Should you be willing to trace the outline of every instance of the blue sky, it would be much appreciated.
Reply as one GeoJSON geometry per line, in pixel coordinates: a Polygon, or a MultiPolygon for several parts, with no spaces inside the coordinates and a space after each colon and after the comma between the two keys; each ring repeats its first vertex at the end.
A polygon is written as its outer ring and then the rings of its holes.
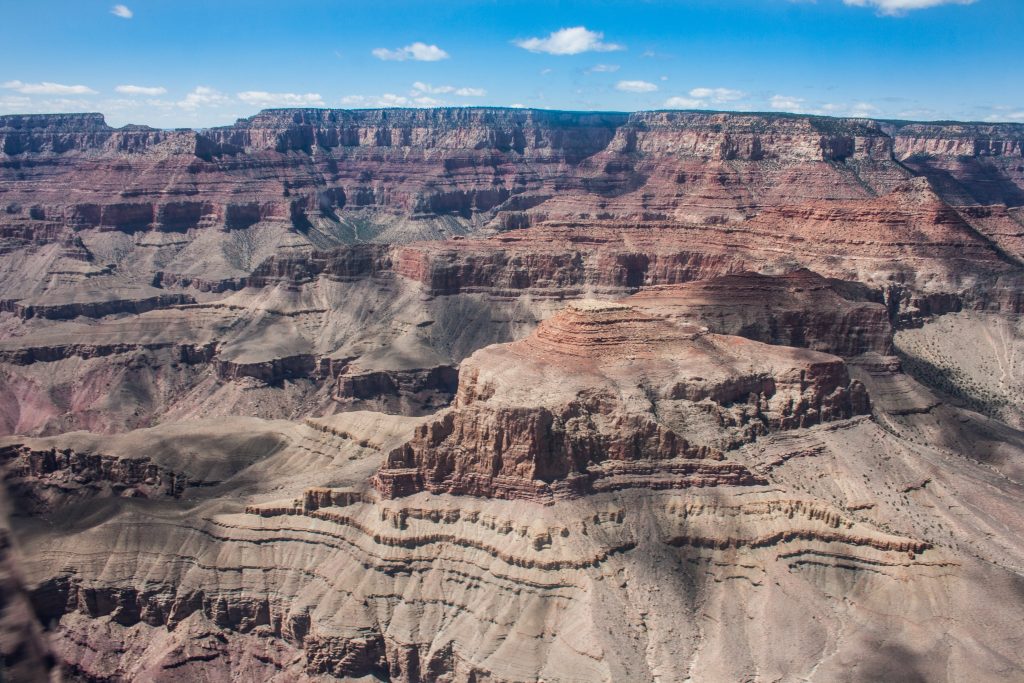
{"type": "Polygon", "coordinates": [[[476,105],[626,111],[663,108],[786,111],[895,118],[1024,121],[1024,0],[776,0],[522,1],[328,0],[249,1],[126,0],[124,5],[88,0],[36,0],[4,7],[4,40],[0,42],[0,113],[102,111],[113,125],[140,123],[161,127],[222,125],[272,105],[342,107],[476,105]]]}

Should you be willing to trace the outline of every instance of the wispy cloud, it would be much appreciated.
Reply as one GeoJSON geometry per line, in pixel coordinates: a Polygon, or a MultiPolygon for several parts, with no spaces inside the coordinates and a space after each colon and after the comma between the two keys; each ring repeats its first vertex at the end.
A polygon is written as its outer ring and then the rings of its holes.
{"type": "Polygon", "coordinates": [[[573,55],[592,51],[606,52],[626,49],[622,45],[603,42],[604,36],[602,32],[592,31],[583,26],[559,29],[543,38],[535,37],[513,41],[516,46],[537,53],[545,53],[555,55],[573,55]]]}
{"type": "Polygon", "coordinates": [[[415,42],[407,46],[395,49],[375,48],[371,52],[376,58],[386,61],[405,61],[410,60],[431,62],[446,59],[450,56],[447,52],[436,45],[419,42],[415,42]]]}
{"type": "Polygon", "coordinates": [[[618,82],[615,87],[620,91],[634,93],[647,93],[657,91],[658,87],[656,84],[640,80],[624,80],[618,82]]]}
{"type": "Polygon", "coordinates": [[[131,19],[133,16],[133,11],[126,6],[122,4],[118,4],[111,7],[110,13],[116,16],[125,19],[131,19]]]}
{"type": "Polygon", "coordinates": [[[125,84],[127,85],[119,85],[115,87],[115,91],[123,94],[134,95],[156,96],[166,94],[166,88],[158,86],[153,87],[125,84]]]}
{"type": "Polygon", "coordinates": [[[804,109],[805,101],[803,98],[777,94],[770,98],[769,103],[772,109],[793,112],[800,112],[804,109]]]}
{"type": "Polygon", "coordinates": [[[705,109],[717,105],[723,105],[734,103],[747,97],[746,93],[739,90],[721,87],[698,87],[690,90],[687,97],[678,96],[669,98],[664,104],[665,108],[680,109],[705,109]]]}
{"type": "Polygon", "coordinates": [[[884,112],[872,102],[860,101],[852,103],[820,102],[809,102],[804,98],[786,95],[774,95],[768,101],[770,108],[775,110],[803,114],[860,118],[871,118],[879,116],[884,112]]]}
{"type": "Polygon", "coordinates": [[[6,112],[23,109],[31,105],[32,101],[31,98],[18,95],[0,95],[0,109],[6,112]]]}
{"type": "Polygon", "coordinates": [[[676,96],[677,97],[671,97],[666,100],[663,106],[669,109],[697,109],[705,107],[706,104],[703,100],[676,96]]]}
{"type": "Polygon", "coordinates": [[[238,99],[247,104],[260,107],[322,107],[326,104],[319,93],[307,93],[303,94],[293,93],[276,93],[264,91],[244,91],[237,93],[238,99]]]}
{"type": "Polygon", "coordinates": [[[935,118],[937,115],[934,110],[926,108],[920,108],[918,109],[911,109],[899,111],[896,115],[900,118],[907,119],[928,119],[935,118]]]}
{"type": "Polygon", "coordinates": [[[879,107],[867,102],[857,102],[847,109],[847,115],[858,117],[869,118],[878,115],[881,111],[879,107]]]}
{"type": "Polygon", "coordinates": [[[3,82],[0,87],[14,90],[20,93],[32,95],[36,94],[51,95],[75,95],[98,94],[96,91],[84,85],[67,85],[53,82],[27,83],[17,80],[3,82]]]}
{"type": "Polygon", "coordinates": [[[205,86],[197,86],[181,100],[176,105],[182,109],[193,111],[203,108],[223,106],[231,102],[231,98],[215,89],[205,86]]]}
{"type": "Polygon", "coordinates": [[[1020,108],[1006,105],[997,105],[988,107],[992,112],[983,119],[988,122],[1024,122],[1024,108],[1020,108]]]}
{"type": "Polygon", "coordinates": [[[735,101],[745,98],[745,93],[741,91],[722,87],[715,88],[699,87],[689,91],[690,97],[703,100],[708,100],[712,103],[717,104],[721,104],[735,101]]]}
{"type": "Polygon", "coordinates": [[[968,5],[973,4],[978,0],[843,0],[846,5],[862,7],[876,7],[880,14],[892,16],[902,15],[910,11],[930,8],[945,5],[968,5]]]}
{"type": "Polygon", "coordinates": [[[350,95],[341,98],[340,102],[343,106],[360,108],[389,107],[427,107],[442,106],[444,102],[435,98],[424,95],[412,96],[406,96],[389,93],[379,95],[350,95]]]}
{"type": "Polygon", "coordinates": [[[619,71],[620,66],[616,64],[598,64],[586,70],[588,74],[589,73],[613,73],[619,71]]]}
{"type": "Polygon", "coordinates": [[[449,85],[435,86],[421,82],[415,82],[413,85],[413,95],[416,96],[423,94],[452,94],[463,97],[485,97],[487,93],[486,89],[470,87],[457,87],[449,85]]]}

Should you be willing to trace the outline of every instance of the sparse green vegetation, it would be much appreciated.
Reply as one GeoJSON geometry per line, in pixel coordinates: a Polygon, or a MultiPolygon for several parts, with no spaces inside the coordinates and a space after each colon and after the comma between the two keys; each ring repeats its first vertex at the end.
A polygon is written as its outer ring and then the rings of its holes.
{"type": "Polygon", "coordinates": [[[905,371],[919,381],[933,388],[967,408],[1019,427],[1024,426],[1024,326],[1019,322],[995,315],[970,312],[941,316],[919,328],[900,331],[895,338],[896,353],[900,356],[905,371]]]}

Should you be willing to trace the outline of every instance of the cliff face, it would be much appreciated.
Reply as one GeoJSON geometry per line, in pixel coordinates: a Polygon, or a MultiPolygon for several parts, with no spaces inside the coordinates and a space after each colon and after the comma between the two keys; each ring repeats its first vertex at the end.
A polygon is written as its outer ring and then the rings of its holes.
{"type": "MultiPolygon", "coordinates": [[[[596,114],[490,109],[441,109],[433,110],[269,110],[231,126],[201,131],[163,131],[135,126],[113,129],[98,114],[0,117],[0,141],[3,151],[7,232],[25,231],[42,240],[50,223],[76,229],[183,231],[203,227],[245,228],[265,220],[317,231],[327,243],[379,237],[397,242],[417,237],[417,228],[393,225],[396,218],[451,218],[433,234],[542,223],[552,220],[641,220],[666,223],[739,221],[778,201],[788,180],[802,175],[798,195],[820,198],[857,198],[886,192],[909,174],[898,161],[927,156],[943,159],[1020,159],[1022,134],[1019,126],[897,125],[867,121],[772,115],[676,113],[596,114]],[[51,190],[70,174],[90,176],[90,183],[63,184],[75,190],[58,195],[51,190]]],[[[1011,186],[1020,181],[1019,172],[1004,163],[999,168],[1011,186]]],[[[954,179],[972,183],[968,173],[954,179]]]]}
{"type": "MultiPolygon", "coordinates": [[[[663,112],[604,114],[501,109],[438,109],[434,110],[269,110],[226,127],[200,131],[162,131],[136,126],[112,129],[97,114],[1,116],[0,237],[15,261],[0,273],[0,296],[13,311],[21,298],[88,281],[225,291],[267,283],[266,276],[319,258],[310,252],[360,242],[407,243],[466,235],[487,239],[403,249],[394,254],[397,272],[422,282],[433,293],[670,284],[741,270],[787,271],[803,265],[830,277],[905,284],[916,293],[1005,290],[1004,281],[1024,264],[1020,225],[1024,196],[1019,125],[911,124],[784,115],[663,112]]],[[[349,268],[382,270],[385,261],[350,263],[349,268]]],[[[996,294],[979,305],[1014,305],[996,294]]]]}
{"type": "Polygon", "coordinates": [[[714,333],[742,336],[769,344],[807,348],[846,357],[872,352],[888,356],[892,351],[892,326],[882,293],[854,283],[828,280],[808,270],[799,270],[775,278],[754,273],[741,273],[696,281],[684,285],[647,288],[625,300],[628,304],[690,323],[706,326],[714,333]]]}
{"type": "MultiPolygon", "coordinates": [[[[998,679],[1017,667],[1022,522],[1018,505],[1024,436],[948,404],[898,371],[896,360],[867,353],[848,365],[836,356],[704,332],[664,306],[576,303],[547,320],[527,339],[482,349],[463,364],[456,405],[439,415],[413,419],[364,411],[299,421],[187,420],[111,437],[81,432],[39,439],[5,439],[0,473],[46,522],[21,533],[19,614],[34,644],[4,661],[22,663],[47,650],[36,623],[48,625],[48,645],[67,669],[81,676],[170,681],[188,677],[311,680],[369,677],[412,683],[440,680],[740,680],[750,665],[781,679],[794,674],[815,681],[998,679]],[[918,659],[872,645],[878,639],[933,655],[918,659]],[[756,626],[746,610],[754,604],[763,610],[756,626]],[[911,637],[905,631],[908,618],[922,625],[911,637]],[[770,624],[786,625],[782,641],[770,624]]],[[[768,291],[814,287],[805,301],[822,301],[821,282],[800,273],[768,291]]]]}
{"type": "Polygon", "coordinates": [[[479,351],[464,362],[454,408],[438,421],[420,427],[412,441],[393,452],[375,480],[378,490],[387,497],[404,496],[423,490],[505,498],[537,498],[578,495],[617,487],[646,486],[661,488],[764,483],[748,469],[726,459],[726,452],[774,431],[803,428],[868,412],[868,398],[860,383],[851,383],[841,359],[823,354],[769,346],[734,337],[725,337],[627,305],[582,302],[544,322],[524,341],[479,351]]]}
{"type": "Polygon", "coordinates": [[[141,127],[109,128],[99,115],[10,116],[0,119],[5,152],[0,163],[0,313],[0,323],[0,432],[48,433],[79,427],[108,431],[146,425],[195,410],[290,418],[310,412],[373,406],[417,416],[447,403],[453,393],[453,368],[483,345],[520,338],[566,299],[656,294],[650,288],[692,288],[660,293],[660,304],[714,331],[852,356],[867,351],[888,352],[888,323],[906,326],[949,311],[997,311],[1012,315],[1024,310],[1024,245],[1016,152],[1020,126],[928,125],[776,115],[661,112],[598,114],[491,109],[359,111],[271,110],[229,126],[205,131],[158,131],[141,127]],[[816,304],[805,299],[825,284],[770,279],[728,280],[744,273],[783,275],[803,267],[830,279],[861,283],[860,302],[829,294],[816,304]]]}
{"type": "Polygon", "coordinates": [[[100,115],[0,116],[0,434],[0,487],[12,502],[10,532],[0,523],[0,666],[40,677],[53,661],[81,680],[329,680],[457,681],[1004,680],[1024,667],[1020,638],[1024,434],[995,419],[1017,420],[1024,346],[1024,184],[1020,126],[843,120],[784,115],[662,112],[582,113],[495,109],[373,110],[274,110],[208,131],[109,128],[100,115]]]}

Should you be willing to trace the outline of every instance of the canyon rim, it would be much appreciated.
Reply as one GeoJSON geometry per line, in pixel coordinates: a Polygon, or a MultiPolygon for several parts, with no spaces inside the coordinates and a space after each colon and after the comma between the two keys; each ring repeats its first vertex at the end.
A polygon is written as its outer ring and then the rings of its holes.
{"type": "Polygon", "coordinates": [[[0,681],[38,682],[753,683],[1024,681],[1024,105],[1020,69],[1011,69],[1024,12],[1008,0],[860,0],[610,3],[381,3],[376,7],[254,0],[244,13],[231,3],[96,7],[47,0],[3,11],[11,26],[47,26],[53,54],[31,51],[31,32],[12,31],[0,48],[0,681]],[[944,44],[977,46],[958,63],[944,44]]]}

